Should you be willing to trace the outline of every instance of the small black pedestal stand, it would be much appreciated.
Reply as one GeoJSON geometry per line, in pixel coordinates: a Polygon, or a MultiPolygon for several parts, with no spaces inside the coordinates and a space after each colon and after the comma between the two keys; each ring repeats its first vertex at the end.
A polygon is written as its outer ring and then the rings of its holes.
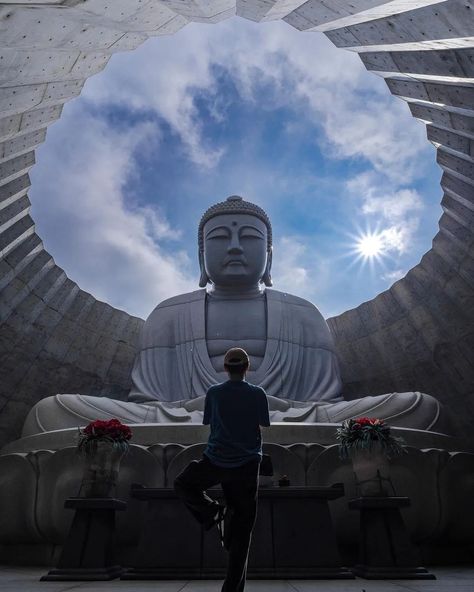
{"type": "Polygon", "coordinates": [[[115,511],[122,511],[126,509],[127,502],[113,498],[68,498],[65,502],[65,508],[76,510],[74,518],[57,566],[42,577],[40,581],[82,581],[111,580],[121,576],[122,568],[114,563],[113,543],[115,526],[115,511]]]}
{"type": "Polygon", "coordinates": [[[359,497],[349,501],[349,509],[360,510],[359,563],[352,568],[355,575],[368,579],[437,579],[434,575],[429,573],[425,568],[419,566],[417,554],[410,540],[400,512],[400,508],[410,506],[410,499],[406,497],[385,496],[387,497],[359,497]]]}

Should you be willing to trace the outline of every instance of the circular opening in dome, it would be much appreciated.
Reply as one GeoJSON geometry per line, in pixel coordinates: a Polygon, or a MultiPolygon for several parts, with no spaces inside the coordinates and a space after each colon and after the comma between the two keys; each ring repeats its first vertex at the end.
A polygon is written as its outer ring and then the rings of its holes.
{"type": "Polygon", "coordinates": [[[191,23],[171,37],[150,39],[133,52],[115,54],[104,72],[88,80],[81,97],[66,105],[61,121],[50,128],[47,141],[37,152],[37,164],[31,172],[33,214],[46,248],[74,281],[100,299],[144,318],[160,300],[198,288],[197,233],[199,216],[211,204],[237,193],[265,208],[274,226],[274,287],[312,300],[327,318],[374,297],[406,273],[430,247],[440,213],[439,171],[423,125],[411,118],[406,104],[390,95],[383,80],[366,71],[356,54],[336,49],[323,35],[304,35],[280,21],[258,24],[235,18],[211,27],[191,23]]]}

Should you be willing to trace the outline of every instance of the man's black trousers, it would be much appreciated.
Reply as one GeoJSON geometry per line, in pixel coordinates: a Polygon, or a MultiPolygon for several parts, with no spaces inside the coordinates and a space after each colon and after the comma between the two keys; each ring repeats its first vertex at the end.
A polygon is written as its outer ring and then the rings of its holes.
{"type": "Polygon", "coordinates": [[[226,547],[228,551],[228,561],[227,574],[221,592],[242,592],[245,585],[248,555],[252,532],[256,519],[259,460],[249,462],[242,466],[231,468],[222,468],[213,464],[204,454],[202,460],[191,462],[175,480],[175,489],[178,495],[184,502],[192,514],[205,528],[209,528],[214,522],[216,513],[219,509],[219,505],[208,496],[204,491],[217,484],[221,484],[228,509],[229,517],[225,522],[226,536],[226,547]]]}

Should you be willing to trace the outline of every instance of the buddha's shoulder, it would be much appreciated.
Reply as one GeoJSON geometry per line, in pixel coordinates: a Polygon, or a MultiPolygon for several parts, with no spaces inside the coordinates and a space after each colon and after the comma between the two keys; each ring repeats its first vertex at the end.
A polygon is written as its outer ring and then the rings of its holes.
{"type": "Polygon", "coordinates": [[[199,304],[205,296],[205,290],[198,290],[196,291],[175,296],[165,300],[158,304],[148,317],[142,330],[141,337],[141,344],[142,348],[174,346],[179,338],[182,338],[183,319],[189,321],[195,311],[192,304],[199,304]]]}
{"type": "Polygon", "coordinates": [[[191,292],[177,295],[169,298],[159,303],[152,312],[149,318],[153,316],[160,316],[165,315],[169,312],[176,312],[175,308],[185,307],[193,303],[202,301],[205,296],[206,291],[205,288],[191,292]]]}
{"type": "Polygon", "coordinates": [[[318,308],[311,302],[301,297],[291,294],[272,289],[267,289],[267,298],[280,301],[282,303],[286,306],[294,309],[295,313],[298,313],[298,311],[302,314],[316,314],[317,316],[323,318],[318,308]]]}
{"type": "Polygon", "coordinates": [[[305,299],[285,292],[281,292],[274,290],[269,290],[267,294],[267,299],[272,299],[280,302],[282,306],[282,312],[294,328],[298,328],[301,344],[310,347],[321,348],[333,350],[333,343],[329,328],[324,318],[321,313],[315,305],[305,299]]]}

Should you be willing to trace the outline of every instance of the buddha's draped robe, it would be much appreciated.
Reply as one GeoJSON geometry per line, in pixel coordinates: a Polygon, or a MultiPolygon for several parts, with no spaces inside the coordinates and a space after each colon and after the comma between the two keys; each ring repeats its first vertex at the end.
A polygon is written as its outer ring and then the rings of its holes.
{"type": "MultiPolygon", "coordinates": [[[[337,359],[332,338],[324,318],[312,304],[300,298],[274,290],[267,290],[267,339],[265,355],[257,371],[248,371],[247,380],[264,388],[268,395],[293,401],[310,401],[333,402],[343,400],[340,394],[342,389],[337,359]]],[[[211,385],[228,380],[225,371],[215,372],[209,357],[206,340],[206,290],[199,290],[188,294],[169,299],[158,306],[149,317],[143,329],[139,353],[136,358],[132,376],[136,391],[131,393],[130,400],[137,402],[154,401],[177,401],[204,396],[211,385]]]]}
{"type": "MultiPolygon", "coordinates": [[[[43,399],[30,412],[24,425],[23,436],[41,432],[87,424],[90,420],[116,417],[127,423],[202,422],[204,396],[209,386],[227,380],[226,372],[216,372],[211,363],[206,344],[206,290],[200,290],[166,300],[157,306],[145,323],[132,374],[134,386],[127,402],[78,394],[62,394],[43,399]]],[[[373,397],[367,396],[351,401],[342,400],[339,368],[332,338],[325,320],[316,308],[306,300],[274,290],[266,290],[267,314],[267,339],[265,355],[259,368],[248,373],[247,380],[264,388],[269,398],[271,421],[339,422],[352,417],[369,416],[387,419],[391,425],[422,429],[433,429],[438,421],[440,406],[436,399],[420,392],[391,393],[373,397]]]]}

